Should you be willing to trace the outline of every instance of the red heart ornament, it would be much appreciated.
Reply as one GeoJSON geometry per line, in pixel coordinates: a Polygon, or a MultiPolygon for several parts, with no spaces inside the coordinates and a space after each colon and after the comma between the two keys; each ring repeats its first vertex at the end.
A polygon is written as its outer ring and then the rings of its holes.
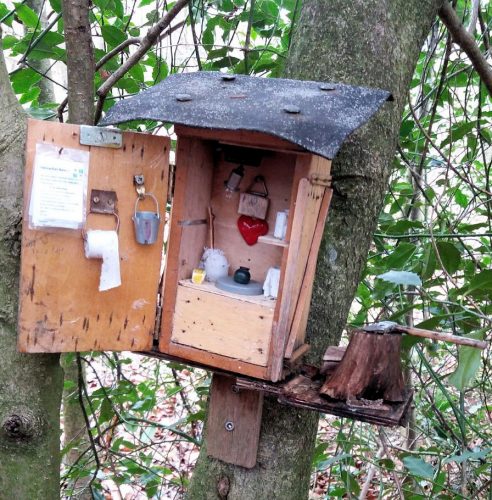
{"type": "Polygon", "coordinates": [[[237,221],[237,225],[240,233],[247,244],[251,246],[257,243],[259,236],[267,235],[269,227],[268,223],[264,220],[245,215],[241,215],[237,221]]]}

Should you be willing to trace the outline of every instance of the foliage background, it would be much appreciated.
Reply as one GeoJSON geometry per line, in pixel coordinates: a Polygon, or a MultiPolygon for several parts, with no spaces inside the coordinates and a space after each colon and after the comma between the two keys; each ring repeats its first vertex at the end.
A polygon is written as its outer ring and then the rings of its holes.
{"type": "MultiPolygon", "coordinates": [[[[392,179],[369,258],[346,329],[383,319],[490,340],[492,284],[491,98],[464,53],[452,41],[446,29],[437,20],[423,48],[408,97],[392,179]]],[[[415,402],[408,429],[390,430],[332,417],[322,419],[313,464],[312,497],[389,498],[492,498],[492,412],[489,352],[406,338],[406,374],[415,391],[415,402]]],[[[83,407],[90,424],[91,442],[80,447],[77,463],[64,468],[62,486],[65,497],[72,497],[92,487],[96,498],[180,498],[185,491],[200,444],[209,379],[207,373],[184,366],[123,354],[102,353],[77,356],[76,363],[86,368],[87,380],[66,381],[66,387],[83,407]]],[[[135,94],[179,71],[216,70],[270,77],[280,77],[300,3],[293,0],[193,0],[141,60],[115,86],[99,104],[106,111],[115,101],[135,94]]],[[[41,4],[24,0],[18,3],[0,3],[0,24],[3,31],[3,48],[11,63],[10,81],[29,115],[47,120],[65,118],[65,52],[60,0],[42,0],[41,4]]],[[[122,65],[141,42],[141,38],[173,4],[157,0],[93,0],[91,25],[98,67],[94,79],[95,90],[122,65]]],[[[490,1],[456,1],[456,11],[489,61],[492,12],[490,1]]],[[[172,134],[172,127],[148,122],[126,125],[140,130],[172,134]]],[[[69,447],[77,449],[80,443],[75,439],[69,447]]]]}

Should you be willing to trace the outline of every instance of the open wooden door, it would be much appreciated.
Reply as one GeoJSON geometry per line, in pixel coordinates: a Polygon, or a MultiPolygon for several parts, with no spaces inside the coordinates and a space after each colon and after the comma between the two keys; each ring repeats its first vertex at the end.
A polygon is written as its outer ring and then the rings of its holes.
{"type": "MultiPolygon", "coordinates": [[[[23,218],[18,348],[22,352],[60,352],[98,350],[121,350],[144,351],[152,348],[156,316],[157,297],[163,251],[163,240],[168,181],[170,142],[168,138],[143,134],[117,131],[108,135],[106,129],[86,128],[90,135],[82,141],[92,145],[82,145],[80,126],[30,120],[28,131],[24,188],[24,214],[23,218]],[[33,183],[33,173],[39,144],[55,145],[61,156],[71,150],[88,153],[88,175],[86,183],[86,219],[82,228],[72,229],[49,228],[33,226],[30,207],[33,183]],[[86,258],[84,248],[84,235],[91,230],[115,230],[117,225],[121,285],[105,291],[99,291],[102,260],[96,258],[86,258]],[[152,244],[140,244],[136,242],[133,219],[137,198],[134,182],[135,175],[143,175],[146,192],[154,194],[155,200],[149,196],[139,201],[138,211],[156,212],[156,200],[161,221],[156,241],[152,244]],[[104,193],[113,193],[117,201],[109,201],[117,215],[95,213],[104,201],[104,193]]],[[[50,180],[43,179],[45,189],[50,180]]]]}

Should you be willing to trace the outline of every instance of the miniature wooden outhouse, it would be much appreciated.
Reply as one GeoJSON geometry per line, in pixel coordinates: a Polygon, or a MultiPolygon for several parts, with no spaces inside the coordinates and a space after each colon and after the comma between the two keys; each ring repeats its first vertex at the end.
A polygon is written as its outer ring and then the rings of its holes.
{"type": "Polygon", "coordinates": [[[276,382],[283,378],[287,366],[307,351],[304,340],[317,256],[331,198],[330,163],[349,134],[369,119],[390,96],[385,91],[341,85],[201,72],[173,75],[158,85],[113,106],[101,124],[112,125],[139,119],[173,124],[177,136],[175,170],[169,175],[170,139],[157,134],[125,132],[113,129],[30,121],[28,133],[20,292],[19,347],[22,352],[57,352],[99,350],[125,350],[146,352],[218,370],[276,382]],[[214,249],[215,267],[208,272],[205,249],[214,249]],[[213,281],[203,281],[203,267],[210,277],[219,269],[220,276],[213,281]]]}

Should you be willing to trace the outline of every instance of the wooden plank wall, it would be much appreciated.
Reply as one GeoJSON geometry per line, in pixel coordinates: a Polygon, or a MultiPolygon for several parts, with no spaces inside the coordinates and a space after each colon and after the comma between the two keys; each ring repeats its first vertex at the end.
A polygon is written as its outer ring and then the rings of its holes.
{"type": "MultiPolygon", "coordinates": [[[[163,231],[168,181],[168,158],[170,143],[168,138],[128,132],[123,132],[123,147],[119,149],[83,146],[79,145],[79,126],[41,121],[29,121],[24,188],[24,215],[22,242],[18,349],[23,352],[60,352],[98,350],[148,350],[152,346],[162,251],[163,231]],[[91,189],[111,190],[117,193],[120,223],[119,244],[122,286],[103,292],[98,291],[101,266],[101,259],[85,259],[82,231],[42,231],[29,228],[27,218],[36,142],[45,142],[62,147],[90,151],[89,180],[87,206],[88,214],[91,189]],[[135,241],[132,217],[136,198],[132,177],[137,174],[144,174],[147,191],[157,196],[160,206],[161,223],[157,244],[147,246],[140,245],[135,241]]],[[[89,214],[86,229],[115,229],[114,216],[89,214]]],[[[149,199],[139,205],[139,210],[155,210],[149,199]]]]}

